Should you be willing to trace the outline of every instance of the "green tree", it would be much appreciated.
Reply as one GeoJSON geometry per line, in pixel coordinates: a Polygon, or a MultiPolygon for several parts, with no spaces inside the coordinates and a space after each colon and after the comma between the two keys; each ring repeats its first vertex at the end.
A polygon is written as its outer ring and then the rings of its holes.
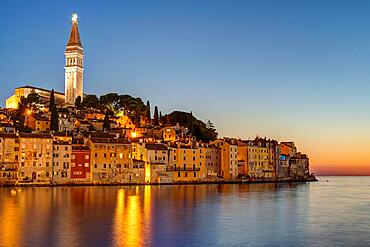
{"type": "Polygon", "coordinates": [[[21,97],[18,107],[15,113],[11,118],[14,123],[15,128],[19,131],[28,131],[28,130],[24,125],[26,115],[28,116],[39,111],[38,107],[38,103],[40,103],[40,97],[37,93],[33,92],[26,97],[21,97]]]}
{"type": "Polygon", "coordinates": [[[50,113],[55,103],[54,89],[52,89],[50,94],[49,107],[49,111],[50,113]]]}
{"type": "Polygon", "coordinates": [[[81,96],[77,96],[79,97],[76,97],[75,102],[75,107],[78,109],[82,108],[81,107],[81,99],[82,101],[81,96]]]}
{"type": "Polygon", "coordinates": [[[95,95],[86,95],[83,100],[80,107],[85,108],[100,109],[100,102],[97,96],[95,95]]]}
{"type": "Polygon", "coordinates": [[[116,93],[107,93],[109,94],[101,95],[99,99],[102,108],[110,111],[115,113],[119,110],[120,106],[120,98],[118,94],[116,93]]]}
{"type": "Polygon", "coordinates": [[[206,142],[212,141],[216,139],[218,135],[213,125],[210,121],[207,124],[198,119],[193,116],[192,112],[190,113],[183,112],[177,111],[175,111],[167,115],[163,116],[163,121],[172,125],[176,125],[177,123],[181,126],[187,127],[190,133],[194,136],[199,140],[206,142]]]}
{"type": "Polygon", "coordinates": [[[110,122],[109,115],[109,111],[107,110],[105,114],[105,116],[103,122],[103,129],[104,131],[108,131],[110,128],[110,122]]]}
{"type": "Polygon", "coordinates": [[[56,132],[59,131],[59,127],[58,112],[56,105],[55,104],[52,106],[51,113],[51,121],[50,126],[51,130],[56,132]]]}
{"type": "Polygon", "coordinates": [[[159,119],[158,108],[159,107],[155,106],[154,111],[153,123],[155,126],[159,126],[159,119]]]}
{"type": "Polygon", "coordinates": [[[149,121],[151,120],[151,114],[150,103],[148,99],[146,104],[147,110],[147,115],[146,116],[149,121]]]}

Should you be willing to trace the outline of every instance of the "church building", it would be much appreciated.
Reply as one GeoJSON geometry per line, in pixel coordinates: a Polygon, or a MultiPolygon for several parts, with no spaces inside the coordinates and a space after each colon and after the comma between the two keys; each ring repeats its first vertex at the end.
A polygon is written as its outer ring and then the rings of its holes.
{"type": "MultiPolygon", "coordinates": [[[[78,28],[78,17],[75,12],[72,16],[72,27],[66,48],[65,53],[65,92],[55,92],[55,101],[58,105],[65,106],[73,106],[77,97],[80,96],[83,101],[83,68],[84,56],[83,49],[78,28]]],[[[26,85],[28,86],[24,86],[16,88],[14,94],[6,100],[6,108],[17,108],[20,101],[22,97],[27,97],[31,93],[38,93],[41,99],[41,104],[47,105],[50,97],[51,90],[33,86],[26,85]]]]}

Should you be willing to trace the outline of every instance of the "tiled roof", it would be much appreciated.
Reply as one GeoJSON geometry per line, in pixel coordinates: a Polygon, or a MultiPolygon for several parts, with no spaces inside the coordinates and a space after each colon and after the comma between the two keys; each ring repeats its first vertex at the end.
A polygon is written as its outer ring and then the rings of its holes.
{"type": "MultiPolygon", "coordinates": [[[[21,89],[28,88],[38,90],[47,92],[51,93],[51,90],[46,89],[38,87],[27,85],[19,87],[15,88],[17,89],[21,89]]],[[[64,96],[64,93],[56,91],[54,91],[54,94],[59,94],[64,96]]]]}
{"type": "Polygon", "coordinates": [[[90,140],[94,143],[101,143],[118,144],[130,144],[130,141],[126,139],[122,138],[90,138],[90,140]]]}
{"type": "Polygon", "coordinates": [[[19,133],[20,137],[23,138],[52,138],[51,134],[45,133],[19,133]]]}
{"type": "Polygon", "coordinates": [[[78,28],[78,26],[77,22],[72,22],[72,27],[69,39],[67,45],[68,46],[78,46],[82,47],[82,45],[78,28]]]}
{"type": "Polygon", "coordinates": [[[158,143],[145,143],[145,148],[149,150],[168,150],[168,147],[166,145],[158,143]]]}
{"type": "Polygon", "coordinates": [[[17,138],[17,134],[15,133],[6,133],[0,132],[0,138],[17,138]]]}

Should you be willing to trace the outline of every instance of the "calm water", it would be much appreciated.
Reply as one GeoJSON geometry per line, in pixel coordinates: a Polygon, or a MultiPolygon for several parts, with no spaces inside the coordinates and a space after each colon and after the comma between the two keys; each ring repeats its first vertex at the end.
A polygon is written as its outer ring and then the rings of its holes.
{"type": "Polygon", "coordinates": [[[294,184],[226,185],[110,187],[40,188],[25,188],[15,194],[8,188],[0,188],[0,246],[248,246],[370,246],[370,177],[320,177],[321,182],[294,184]]]}

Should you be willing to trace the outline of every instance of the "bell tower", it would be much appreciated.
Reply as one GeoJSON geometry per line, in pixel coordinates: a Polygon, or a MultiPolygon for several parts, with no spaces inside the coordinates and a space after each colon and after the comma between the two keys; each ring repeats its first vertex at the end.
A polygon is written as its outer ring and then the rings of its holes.
{"type": "Polygon", "coordinates": [[[65,103],[68,105],[74,105],[75,101],[78,96],[81,96],[81,100],[83,100],[83,66],[84,58],[83,49],[78,28],[78,17],[76,13],[72,13],[72,28],[66,48],[65,53],[65,103]]]}

